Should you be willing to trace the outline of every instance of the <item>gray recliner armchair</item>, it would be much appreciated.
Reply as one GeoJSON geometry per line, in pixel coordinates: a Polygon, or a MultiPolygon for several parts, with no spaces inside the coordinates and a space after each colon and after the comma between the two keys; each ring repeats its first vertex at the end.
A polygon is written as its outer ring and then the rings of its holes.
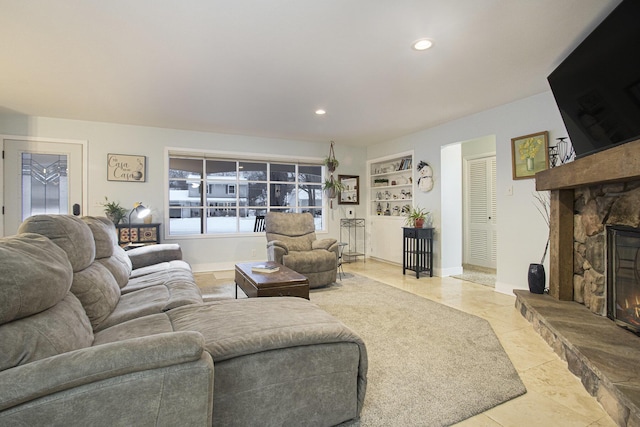
{"type": "Polygon", "coordinates": [[[337,272],[338,246],[336,239],[328,238],[318,240],[315,233],[315,226],[313,216],[308,213],[292,213],[270,212],[266,216],[266,232],[268,259],[286,266],[308,278],[310,288],[315,288],[327,285],[336,281],[337,272]]]}

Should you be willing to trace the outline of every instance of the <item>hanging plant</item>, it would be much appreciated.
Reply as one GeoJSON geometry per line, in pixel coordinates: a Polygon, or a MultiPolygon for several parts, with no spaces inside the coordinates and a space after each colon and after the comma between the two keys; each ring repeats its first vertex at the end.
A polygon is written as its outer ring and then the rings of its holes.
{"type": "Polygon", "coordinates": [[[328,168],[329,172],[333,173],[337,168],[339,165],[339,161],[335,158],[334,149],[334,141],[331,141],[330,149],[329,154],[324,160],[324,165],[328,168]]]}
{"type": "Polygon", "coordinates": [[[345,187],[344,186],[341,181],[334,179],[332,174],[329,179],[325,180],[323,188],[327,193],[327,197],[331,199],[336,198],[339,192],[343,191],[345,187]]]}

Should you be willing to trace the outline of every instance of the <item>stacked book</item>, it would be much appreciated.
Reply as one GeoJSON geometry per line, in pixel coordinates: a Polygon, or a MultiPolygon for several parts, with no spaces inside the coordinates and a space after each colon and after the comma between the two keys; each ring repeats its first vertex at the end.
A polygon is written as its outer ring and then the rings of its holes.
{"type": "Polygon", "coordinates": [[[252,266],[252,272],[257,273],[273,273],[278,271],[279,267],[275,265],[263,264],[260,264],[252,266]]]}

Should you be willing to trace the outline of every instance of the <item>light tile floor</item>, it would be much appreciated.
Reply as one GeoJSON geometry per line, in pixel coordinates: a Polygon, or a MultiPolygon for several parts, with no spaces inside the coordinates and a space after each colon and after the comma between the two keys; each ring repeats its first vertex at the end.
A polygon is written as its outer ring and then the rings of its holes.
{"type": "MultiPolygon", "coordinates": [[[[566,363],[560,359],[515,308],[515,297],[495,292],[492,288],[453,278],[423,277],[416,279],[414,274],[403,275],[400,266],[372,260],[344,264],[344,271],[359,274],[483,318],[491,324],[528,390],[525,394],[456,425],[462,427],[484,427],[571,426],[582,427],[587,426],[612,427],[616,425],[602,408],[595,398],[588,394],[578,379],[568,371],[566,363]]],[[[210,289],[219,284],[233,283],[233,272],[197,273],[199,285],[210,289]]]]}

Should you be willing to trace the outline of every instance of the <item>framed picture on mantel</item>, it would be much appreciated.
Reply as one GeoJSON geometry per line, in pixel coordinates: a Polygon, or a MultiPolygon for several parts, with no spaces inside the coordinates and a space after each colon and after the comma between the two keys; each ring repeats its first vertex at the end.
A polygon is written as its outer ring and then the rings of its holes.
{"type": "Polygon", "coordinates": [[[548,131],[536,133],[522,136],[511,139],[512,157],[512,171],[514,180],[534,178],[536,173],[548,169],[549,165],[548,148],[548,131]]]}

